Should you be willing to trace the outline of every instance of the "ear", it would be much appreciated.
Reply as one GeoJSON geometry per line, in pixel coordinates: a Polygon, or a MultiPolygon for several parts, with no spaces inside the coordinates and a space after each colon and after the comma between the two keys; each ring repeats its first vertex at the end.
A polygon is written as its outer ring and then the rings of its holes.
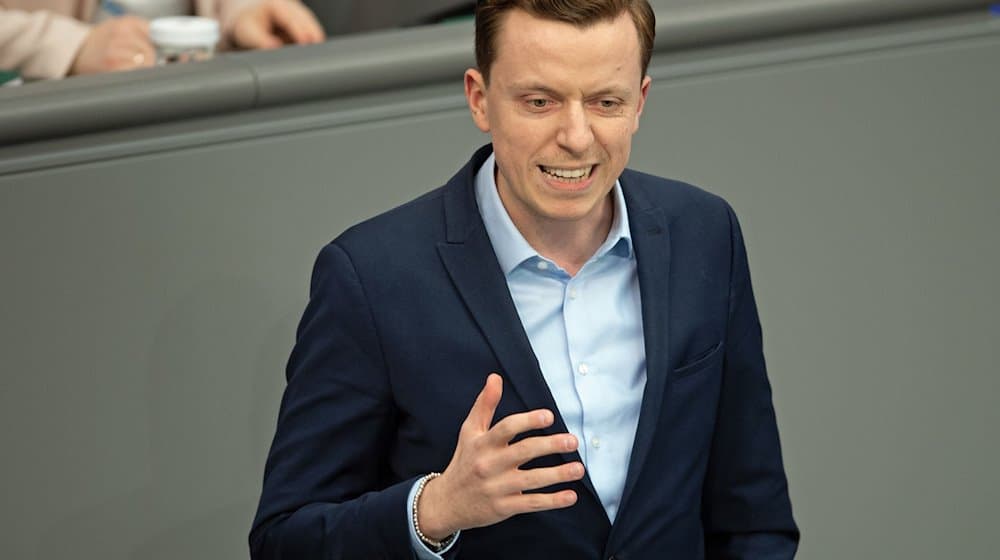
{"type": "Polygon", "coordinates": [[[486,86],[484,76],[476,69],[469,69],[465,72],[464,79],[464,84],[465,94],[472,116],[473,120],[478,128],[483,132],[490,132],[486,94],[486,86]]]}
{"type": "Polygon", "coordinates": [[[640,98],[637,110],[635,116],[634,130],[638,130],[639,122],[647,97],[651,83],[651,79],[647,74],[642,81],[640,89],[640,98]]]}

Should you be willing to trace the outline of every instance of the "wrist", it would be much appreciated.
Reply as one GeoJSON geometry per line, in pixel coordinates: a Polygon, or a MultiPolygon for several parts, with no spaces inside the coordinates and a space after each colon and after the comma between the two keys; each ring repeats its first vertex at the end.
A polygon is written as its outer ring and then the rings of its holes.
{"type": "Polygon", "coordinates": [[[422,540],[439,542],[446,541],[461,529],[452,525],[447,518],[447,507],[440,507],[443,484],[439,473],[431,473],[422,482],[423,487],[418,489],[418,493],[414,501],[414,507],[413,516],[415,528],[422,540]]]}

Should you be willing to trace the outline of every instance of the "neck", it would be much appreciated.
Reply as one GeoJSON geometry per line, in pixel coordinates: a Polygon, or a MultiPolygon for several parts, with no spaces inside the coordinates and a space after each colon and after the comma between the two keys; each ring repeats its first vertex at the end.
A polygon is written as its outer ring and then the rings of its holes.
{"type": "Polygon", "coordinates": [[[568,220],[526,219],[522,216],[516,216],[507,209],[514,224],[532,248],[541,255],[551,260],[572,276],[576,274],[606,240],[614,218],[614,204],[610,191],[596,212],[578,220],[568,220]]]}

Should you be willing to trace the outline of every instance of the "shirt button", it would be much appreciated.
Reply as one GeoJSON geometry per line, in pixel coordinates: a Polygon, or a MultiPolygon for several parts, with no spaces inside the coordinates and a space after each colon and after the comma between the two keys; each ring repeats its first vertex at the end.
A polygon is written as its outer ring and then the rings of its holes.
{"type": "Polygon", "coordinates": [[[584,376],[588,374],[589,372],[589,366],[585,363],[583,363],[578,366],[578,372],[579,374],[584,376]]]}
{"type": "Polygon", "coordinates": [[[568,295],[569,299],[574,300],[578,297],[578,293],[576,289],[572,288],[568,291],[568,295]]]}
{"type": "Polygon", "coordinates": [[[592,447],[596,449],[600,448],[601,444],[601,440],[597,437],[595,436],[596,437],[592,437],[591,442],[592,447]]]}
{"type": "Polygon", "coordinates": [[[539,270],[547,270],[549,265],[547,264],[549,263],[543,260],[539,260],[536,265],[539,270]]]}

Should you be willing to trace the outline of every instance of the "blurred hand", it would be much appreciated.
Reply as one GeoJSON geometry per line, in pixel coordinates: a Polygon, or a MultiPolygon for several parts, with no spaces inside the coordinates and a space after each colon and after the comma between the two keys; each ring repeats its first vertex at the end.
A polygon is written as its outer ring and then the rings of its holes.
{"type": "Polygon", "coordinates": [[[520,433],[544,428],[554,423],[553,413],[545,409],[511,415],[490,426],[502,393],[502,380],[498,374],[491,374],[461,428],[454,456],[440,477],[431,480],[426,484],[418,505],[418,524],[423,533],[433,539],[442,539],[458,530],[492,525],[517,514],[568,507],[577,501],[576,493],[571,490],[548,493],[527,493],[523,492],[583,478],[585,469],[579,461],[546,468],[520,469],[521,465],[537,457],[575,451],[578,443],[574,436],[566,433],[529,437],[512,444],[511,440],[520,433]]]}
{"type": "Polygon", "coordinates": [[[124,16],[105,21],[93,27],[78,52],[70,70],[70,74],[86,74],[135,69],[152,66],[155,62],[155,50],[149,38],[149,24],[147,20],[132,16],[124,16]]]}
{"type": "Polygon", "coordinates": [[[245,9],[237,15],[231,33],[233,43],[238,47],[249,49],[271,49],[280,47],[286,44],[310,44],[319,43],[325,40],[324,31],[311,11],[305,6],[294,0],[262,0],[261,2],[245,9]]]}

